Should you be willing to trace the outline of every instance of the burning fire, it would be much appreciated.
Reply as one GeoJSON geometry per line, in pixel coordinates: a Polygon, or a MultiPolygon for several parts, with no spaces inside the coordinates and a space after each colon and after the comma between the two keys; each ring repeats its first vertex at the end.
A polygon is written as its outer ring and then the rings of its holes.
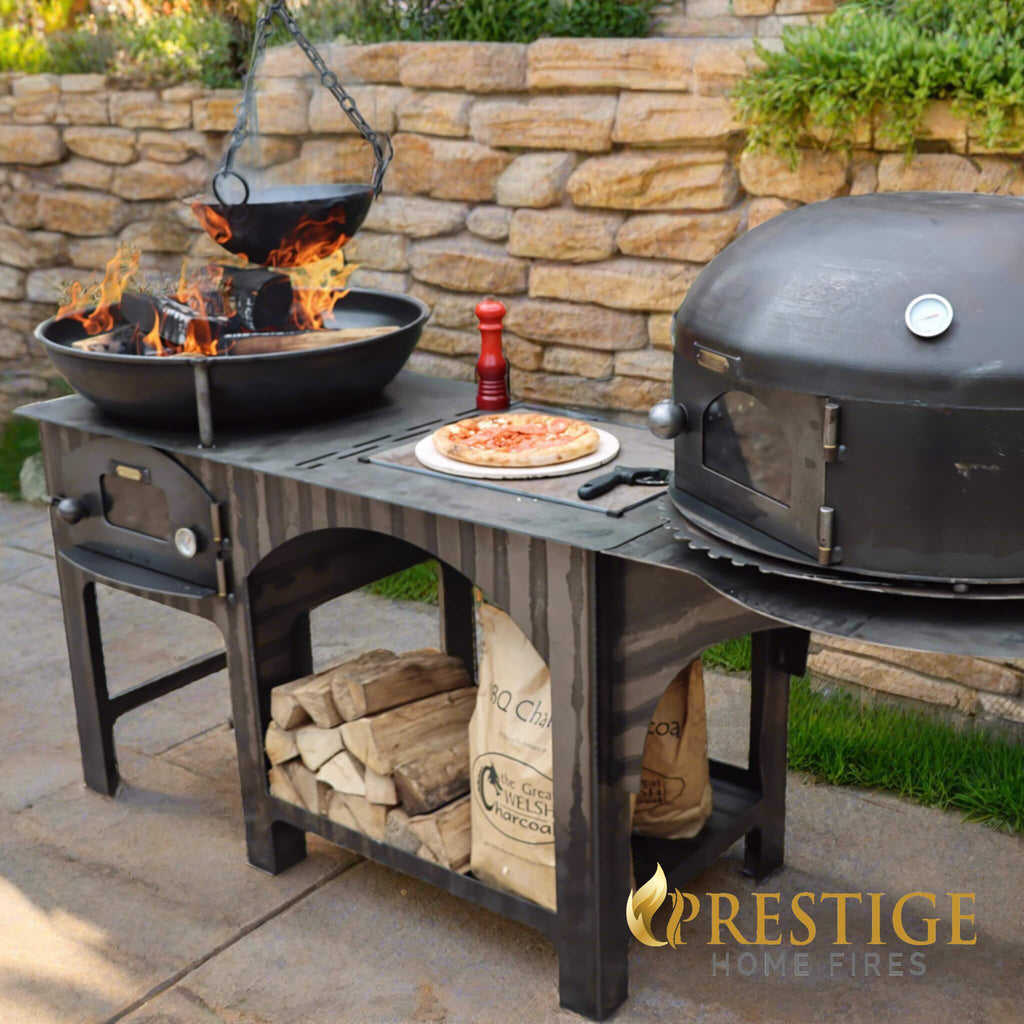
{"type": "Polygon", "coordinates": [[[215,242],[222,245],[231,239],[232,233],[228,220],[204,203],[196,201],[191,204],[191,210],[206,231],[215,242]]]}
{"type": "MultiPolygon", "coordinates": [[[[219,345],[224,330],[214,329],[228,323],[237,311],[224,280],[227,268],[213,264],[190,270],[184,260],[175,286],[164,290],[159,297],[129,289],[138,275],[140,253],[123,244],[107,265],[102,283],[89,289],[78,282],[72,283],[68,301],[58,309],[57,317],[77,320],[90,337],[133,323],[123,307],[133,305],[153,314],[153,323],[134,321],[133,345],[140,354],[214,356],[225,352],[219,345]],[[183,331],[171,342],[167,328],[167,299],[179,305],[170,312],[183,331]]],[[[267,259],[276,272],[291,277],[293,300],[289,318],[275,329],[307,331],[322,329],[324,320],[347,292],[347,281],[356,265],[346,265],[341,246],[347,238],[337,232],[337,224],[343,223],[344,211],[339,211],[323,222],[304,218],[267,259]]],[[[232,237],[227,220],[208,207],[196,203],[193,208],[215,241],[222,242],[232,237]]],[[[242,333],[247,328],[231,325],[230,333],[242,333]]]]}
{"type": "Polygon", "coordinates": [[[67,318],[79,320],[88,336],[112,330],[115,322],[113,307],[118,304],[127,285],[138,272],[140,253],[126,245],[121,245],[115,254],[107,263],[104,277],[99,286],[87,290],[77,281],[71,284],[68,302],[58,308],[57,319],[67,318]],[[89,307],[93,307],[91,314],[82,311],[89,307]]]}

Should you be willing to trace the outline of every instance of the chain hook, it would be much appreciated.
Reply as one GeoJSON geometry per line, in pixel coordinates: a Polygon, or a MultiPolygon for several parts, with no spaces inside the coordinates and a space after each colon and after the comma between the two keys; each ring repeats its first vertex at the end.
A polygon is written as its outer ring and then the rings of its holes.
{"type": "Polygon", "coordinates": [[[336,74],[330,70],[319,53],[303,33],[284,0],[270,0],[256,23],[250,60],[241,102],[236,109],[236,122],[231,134],[222,164],[214,176],[212,184],[214,195],[221,204],[226,206],[218,190],[218,181],[227,176],[233,176],[241,182],[244,188],[243,204],[247,203],[250,196],[249,186],[244,177],[233,168],[236,154],[248,135],[247,127],[252,110],[256,67],[265,47],[270,23],[275,16],[293,38],[318,73],[321,84],[330,91],[352,124],[373,149],[375,162],[372,185],[375,198],[381,192],[384,175],[393,156],[393,147],[388,134],[375,132],[359,111],[354,99],[341,85],[336,74]]]}

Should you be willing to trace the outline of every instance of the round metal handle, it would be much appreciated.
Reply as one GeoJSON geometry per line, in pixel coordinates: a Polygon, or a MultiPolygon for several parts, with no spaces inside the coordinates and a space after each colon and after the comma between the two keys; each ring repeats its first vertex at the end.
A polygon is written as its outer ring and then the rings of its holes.
{"type": "Polygon", "coordinates": [[[193,558],[197,554],[199,547],[199,542],[195,531],[187,527],[182,527],[177,529],[174,535],[174,541],[175,547],[179,554],[186,558],[193,558]]]}
{"type": "Polygon", "coordinates": [[[78,522],[87,515],[87,510],[83,502],[77,498],[63,497],[56,501],[56,510],[59,517],[65,522],[69,524],[74,524],[78,522]]]}
{"type": "Polygon", "coordinates": [[[663,439],[671,439],[688,430],[688,417],[684,407],[670,399],[663,399],[656,403],[650,410],[648,414],[648,425],[651,432],[656,436],[663,439]]]}

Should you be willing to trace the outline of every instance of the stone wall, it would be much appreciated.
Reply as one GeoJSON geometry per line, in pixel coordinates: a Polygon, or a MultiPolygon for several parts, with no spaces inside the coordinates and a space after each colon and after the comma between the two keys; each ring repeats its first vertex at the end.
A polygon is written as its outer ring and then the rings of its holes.
{"type": "Polygon", "coordinates": [[[837,0],[676,0],[660,5],[656,10],[655,30],[659,35],[682,36],[756,37],[764,41],[777,39],[785,27],[807,25],[823,18],[837,7],[837,0]]]}
{"type": "Polygon", "coordinates": [[[961,656],[904,651],[814,634],[808,664],[810,673],[820,686],[837,684],[862,696],[884,700],[917,710],[926,710],[955,724],[977,724],[1024,740],[1024,661],[1002,661],[961,656]]]}

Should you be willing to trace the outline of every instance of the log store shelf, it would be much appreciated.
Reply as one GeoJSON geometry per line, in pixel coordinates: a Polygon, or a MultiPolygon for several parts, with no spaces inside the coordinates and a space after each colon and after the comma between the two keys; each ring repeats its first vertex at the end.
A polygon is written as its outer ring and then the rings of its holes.
{"type": "Polygon", "coordinates": [[[804,672],[808,630],[913,648],[1006,657],[1024,657],[1021,601],[958,602],[860,591],[774,576],[693,551],[675,538],[676,515],[667,499],[654,499],[615,517],[450,479],[437,479],[357,457],[395,447],[473,410],[474,387],[403,371],[375,405],[336,421],[268,430],[218,429],[216,448],[200,449],[190,432],[117,422],[76,395],[22,409],[40,422],[50,494],[75,499],[52,514],[85,780],[92,789],[113,796],[119,782],[112,730],[117,716],[228,665],[249,860],[267,872],[280,872],[304,857],[307,831],[542,931],[558,949],[561,1005],[592,1018],[605,1018],[626,998],[628,937],[622,909],[630,886],[630,791],[638,790],[644,739],[653,708],[676,671],[710,644],[754,632],[749,766],[711,763],[716,808],[706,828],[691,841],[634,839],[636,875],[642,882],[660,860],[673,884],[682,885],[745,836],[745,870],[761,879],[784,863],[786,722],[790,674],[804,672]],[[319,604],[431,556],[441,563],[441,648],[474,669],[473,584],[511,615],[551,668],[557,914],[270,796],[263,745],[272,688],[313,671],[308,612],[319,604]],[[226,648],[113,697],[108,696],[95,594],[97,581],[206,618],[220,627],[226,648]],[[103,512],[104,479],[122,475],[164,492],[163,530],[186,524],[200,536],[199,555],[178,560],[169,541],[148,536],[129,520],[114,526],[103,512]]]}

